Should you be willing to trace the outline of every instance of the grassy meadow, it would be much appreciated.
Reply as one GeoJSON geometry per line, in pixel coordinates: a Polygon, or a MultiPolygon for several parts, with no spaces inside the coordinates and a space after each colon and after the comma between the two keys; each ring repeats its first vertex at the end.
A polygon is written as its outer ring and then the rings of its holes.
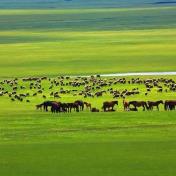
{"type": "MultiPolygon", "coordinates": [[[[61,75],[86,75],[107,73],[163,71],[176,71],[176,7],[173,3],[169,3],[150,0],[116,1],[112,0],[78,0],[74,1],[48,0],[42,2],[38,0],[29,0],[25,1],[19,0],[0,0],[0,81],[17,77],[46,76],[51,78],[61,75]]],[[[176,175],[175,165],[176,161],[176,112],[165,112],[162,104],[159,112],[155,110],[143,112],[141,108],[138,112],[124,112],[122,106],[122,99],[119,99],[119,104],[116,108],[117,112],[102,113],[92,113],[87,110],[79,112],[55,114],[37,111],[35,105],[44,101],[41,96],[34,97],[30,96],[30,103],[13,101],[6,95],[0,97],[0,176],[47,176],[51,175],[74,176],[152,176],[171,176],[176,175]]],[[[169,92],[157,93],[156,88],[146,97],[144,85],[118,85],[114,87],[119,90],[126,89],[130,90],[137,87],[144,93],[127,98],[130,100],[160,100],[175,99],[175,92],[169,92]]],[[[112,96],[108,94],[102,97],[84,99],[100,109],[104,100],[112,100],[112,96]]],[[[82,96],[65,95],[59,100],[63,102],[71,102],[77,99],[83,99],[82,96]]],[[[45,94],[50,101],[48,83],[44,81],[43,86],[46,90],[45,94]]],[[[30,94],[34,93],[26,83],[27,90],[30,94]]],[[[168,77],[176,81],[176,76],[168,77]]],[[[10,92],[10,87],[4,87],[10,92]]],[[[55,91],[60,90],[55,87],[55,91]]],[[[25,93],[22,89],[20,93],[25,93]]]]}
{"type": "Polygon", "coordinates": [[[176,32],[175,28],[176,7],[131,8],[113,9],[93,9],[51,10],[0,10],[0,49],[1,53],[0,58],[0,77],[11,77],[40,76],[44,75],[48,76],[65,75],[77,75],[103,73],[153,71],[174,71],[176,63],[176,32]]]}
{"type": "MultiPolygon", "coordinates": [[[[5,96],[0,97],[0,105],[1,109],[0,118],[0,151],[1,155],[0,162],[0,175],[14,176],[51,175],[61,174],[64,175],[100,175],[120,175],[129,176],[133,175],[138,176],[144,175],[149,176],[153,174],[157,176],[171,176],[176,173],[174,166],[175,162],[176,146],[175,137],[176,125],[175,112],[168,112],[164,111],[163,105],[160,105],[160,111],[147,111],[143,112],[141,107],[138,112],[123,112],[122,99],[118,99],[119,104],[116,108],[117,112],[108,112],[92,113],[87,110],[77,113],[76,112],[68,113],[53,114],[50,112],[43,112],[35,109],[35,105],[44,101],[41,95],[28,97],[31,103],[17,101],[12,102],[6,94],[5,96]]],[[[175,92],[168,92],[158,93],[155,87],[146,97],[145,92],[145,86],[136,84],[130,85],[118,84],[112,87],[119,90],[139,88],[140,94],[128,97],[127,100],[160,100],[175,99],[175,92]]],[[[84,101],[91,102],[93,107],[97,107],[101,109],[103,101],[112,100],[112,96],[108,93],[102,97],[96,98],[84,98],[81,96],[74,96],[71,94],[62,95],[58,101],[67,102],[72,102],[78,99],[83,99],[84,101]]],[[[43,81],[41,86],[45,89],[44,93],[48,99],[53,100],[49,95],[49,86],[48,81],[43,81]]],[[[29,90],[29,83],[19,83],[25,86],[27,90],[21,90],[17,93],[23,93],[28,92],[31,94],[35,92],[34,90],[29,90]]],[[[53,92],[59,90],[61,86],[53,88],[53,92]]],[[[3,85],[6,90],[11,91],[10,87],[3,85]]],[[[176,80],[176,76],[168,77],[176,80]]],[[[83,86],[77,88],[81,91],[83,86]]],[[[110,87],[105,87],[102,89],[106,90],[110,87]]],[[[67,85],[64,89],[70,89],[67,85]]]]}

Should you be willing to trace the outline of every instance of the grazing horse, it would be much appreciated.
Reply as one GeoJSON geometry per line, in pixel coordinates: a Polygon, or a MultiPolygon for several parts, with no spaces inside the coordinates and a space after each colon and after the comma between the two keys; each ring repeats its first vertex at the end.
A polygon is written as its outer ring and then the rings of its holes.
{"type": "Polygon", "coordinates": [[[84,105],[85,103],[87,110],[89,107],[91,111],[91,103],[84,102],[84,105]]]}
{"type": "Polygon", "coordinates": [[[150,101],[146,102],[148,103],[148,106],[149,110],[153,110],[154,105],[157,109],[159,112],[159,105],[164,103],[163,102],[162,100],[158,100],[160,101],[152,102],[154,101],[150,101]]]}
{"type": "Polygon", "coordinates": [[[166,100],[164,104],[164,107],[166,111],[169,110],[175,110],[176,104],[176,100],[166,100]]]}
{"type": "Polygon", "coordinates": [[[99,109],[95,108],[91,108],[91,112],[100,112],[99,109]]]}
{"type": "Polygon", "coordinates": [[[58,103],[54,101],[46,101],[42,103],[44,108],[44,111],[48,111],[48,107],[50,106],[51,107],[53,103],[58,103]]]}
{"type": "Polygon", "coordinates": [[[109,111],[110,111],[110,107],[112,112],[113,110],[114,112],[114,106],[117,105],[118,105],[118,101],[114,101],[108,102],[109,101],[105,102],[104,101],[102,109],[104,109],[104,112],[109,111]],[[107,109],[108,109],[108,110],[107,111],[107,109]]]}
{"type": "Polygon", "coordinates": [[[81,100],[76,100],[74,103],[78,104],[80,111],[83,111],[84,109],[84,102],[81,100]]]}
{"type": "Polygon", "coordinates": [[[133,105],[136,110],[137,108],[138,107],[143,107],[143,111],[145,111],[145,109],[148,109],[147,103],[144,101],[130,101],[129,104],[129,108],[131,104],[132,105],[133,105]]]}
{"type": "Polygon", "coordinates": [[[38,110],[38,109],[42,110],[43,104],[44,103],[36,105],[36,109],[38,110]]]}
{"type": "Polygon", "coordinates": [[[138,109],[136,108],[129,108],[129,111],[138,111],[138,109]]]}

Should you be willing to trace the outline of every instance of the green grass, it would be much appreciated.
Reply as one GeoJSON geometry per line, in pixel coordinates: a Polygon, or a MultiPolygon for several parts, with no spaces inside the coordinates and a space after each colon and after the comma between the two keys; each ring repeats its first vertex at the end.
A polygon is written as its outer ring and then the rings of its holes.
{"type": "Polygon", "coordinates": [[[4,10],[0,11],[0,24],[0,49],[1,53],[0,58],[0,77],[10,77],[18,76],[22,77],[36,75],[45,75],[54,76],[60,74],[88,74],[103,73],[126,72],[155,71],[175,71],[176,43],[175,17],[176,15],[174,5],[173,7],[134,8],[116,9],[89,9],[83,10],[79,9],[71,10],[4,10]]]}
{"type": "Polygon", "coordinates": [[[1,153],[0,163],[1,167],[0,174],[7,176],[50,175],[55,175],[59,174],[64,175],[99,175],[120,175],[129,176],[134,175],[139,176],[143,175],[148,176],[154,174],[157,176],[170,176],[175,175],[176,171],[174,166],[176,161],[175,156],[176,152],[175,147],[176,147],[175,136],[176,129],[175,112],[148,112],[147,114],[142,112],[134,113],[109,113],[111,114],[102,113],[93,115],[89,113],[83,113],[68,115],[64,114],[60,115],[51,115],[27,111],[9,113],[0,115],[1,135],[0,153],[1,153]]]}
{"type": "MultiPolygon", "coordinates": [[[[148,176],[152,175],[161,176],[171,176],[176,174],[175,164],[176,144],[175,138],[176,136],[176,123],[175,112],[165,112],[161,104],[160,108],[160,112],[155,111],[151,112],[143,112],[141,108],[138,112],[123,112],[122,107],[122,99],[119,100],[119,106],[116,108],[118,112],[110,113],[91,113],[87,110],[79,113],[74,112],[70,114],[52,114],[35,110],[35,105],[40,102],[44,101],[41,96],[33,97],[29,97],[32,103],[18,102],[11,102],[7,95],[0,98],[0,155],[0,175],[9,176],[55,175],[60,174],[66,176],[72,175],[89,176],[100,175],[105,176],[109,175],[114,176],[118,175],[129,176],[133,175],[138,176],[148,176]]],[[[141,94],[126,98],[129,100],[142,100],[175,99],[175,92],[169,92],[157,93],[155,88],[147,97],[144,95],[145,89],[143,85],[124,85],[118,84],[112,87],[119,90],[130,89],[138,87],[141,94]]],[[[84,100],[90,102],[96,107],[101,108],[103,101],[112,99],[111,95],[107,94],[103,97],[97,98],[89,98],[84,100]]],[[[62,95],[61,102],[70,102],[76,99],[84,99],[80,96],[75,97],[69,94],[67,95],[62,95]]],[[[44,94],[48,96],[49,92],[48,87],[48,81],[43,81],[41,86],[45,88],[44,94]]],[[[28,89],[17,92],[29,92],[34,92],[28,89]]],[[[11,91],[9,86],[4,85],[6,90],[11,91]]],[[[56,87],[52,90],[59,90],[61,87],[56,87]]],[[[84,87],[78,87],[80,91],[84,87]]],[[[29,82],[24,85],[28,87],[29,82]]],[[[67,86],[63,89],[70,89],[67,86]]],[[[175,77],[169,77],[175,80],[175,77]]],[[[102,89],[108,89],[108,86],[102,89]]]]}
{"type": "MultiPolygon", "coordinates": [[[[14,8],[18,10],[0,10],[0,80],[4,78],[38,76],[44,75],[52,77],[59,75],[80,75],[101,73],[155,71],[176,71],[176,23],[176,6],[164,7],[143,3],[148,1],[136,1],[132,3],[127,1],[102,1],[94,6],[95,1],[77,1],[72,8],[81,8],[72,10],[42,10],[37,9],[23,10],[23,8],[51,8],[48,0],[35,6],[37,1],[20,2],[20,0],[15,1],[15,5],[7,0],[0,2],[0,8],[14,8]],[[106,8],[109,7],[119,7],[119,5],[127,8],[106,8]],[[92,9],[80,9],[88,6],[92,9]]],[[[31,103],[21,102],[11,102],[7,96],[2,96],[0,100],[0,176],[47,176],[51,175],[72,176],[143,176],[171,176],[176,175],[175,165],[176,161],[176,123],[175,112],[165,112],[162,105],[160,111],[144,112],[140,108],[139,112],[123,112],[122,105],[122,99],[119,100],[120,105],[116,107],[118,112],[110,113],[91,113],[86,110],[85,112],[66,114],[54,114],[35,111],[35,105],[43,101],[42,96],[29,97],[31,103]]],[[[145,89],[143,85],[118,85],[113,87],[119,89],[131,89],[137,87],[144,93],[128,98],[128,100],[144,100],[175,99],[175,92],[157,93],[155,88],[148,96],[144,95],[145,89]]],[[[107,94],[103,97],[97,98],[87,98],[86,101],[91,102],[93,106],[101,108],[103,101],[112,99],[111,95],[107,94]]],[[[70,102],[76,99],[84,99],[80,96],[64,95],[60,100],[64,102],[70,102]]],[[[67,3],[73,4],[73,2],[65,2],[58,1],[53,6],[57,5],[61,8],[67,8],[67,3]]],[[[44,82],[45,94],[49,100],[48,82],[44,82]]],[[[35,93],[27,88],[24,92],[35,93]]],[[[12,90],[7,86],[8,91],[12,90]]]]}
{"type": "Polygon", "coordinates": [[[176,63],[175,59],[176,55],[175,49],[176,43],[176,30],[165,29],[163,30],[152,30],[132,31],[114,32],[116,31],[104,32],[65,32],[59,33],[55,32],[35,33],[20,31],[22,32],[1,32],[2,43],[0,46],[1,54],[0,58],[1,62],[0,69],[0,77],[12,77],[17,76],[23,77],[33,75],[47,75],[52,76],[62,74],[70,75],[77,74],[77,75],[84,74],[103,73],[126,72],[155,71],[174,71],[176,63]]]}

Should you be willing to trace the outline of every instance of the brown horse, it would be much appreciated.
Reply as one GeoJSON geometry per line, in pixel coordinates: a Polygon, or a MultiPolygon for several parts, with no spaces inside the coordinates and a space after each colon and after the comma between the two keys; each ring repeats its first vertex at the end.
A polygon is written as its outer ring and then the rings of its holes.
{"type": "Polygon", "coordinates": [[[107,101],[103,103],[103,105],[102,109],[104,109],[104,112],[109,111],[110,111],[110,107],[112,112],[113,110],[114,112],[114,106],[117,105],[118,105],[118,101],[111,101],[109,102],[107,101]]]}
{"type": "Polygon", "coordinates": [[[159,105],[164,103],[162,102],[164,101],[160,100],[158,101],[154,101],[156,102],[150,101],[146,102],[148,103],[148,106],[149,110],[153,110],[154,105],[157,109],[159,112],[159,105]]]}
{"type": "Polygon", "coordinates": [[[176,100],[166,100],[164,104],[164,107],[166,111],[169,110],[175,110],[176,104],[176,100]]]}
{"type": "Polygon", "coordinates": [[[84,105],[86,105],[86,108],[91,110],[91,103],[84,102],[84,105]]]}
{"type": "Polygon", "coordinates": [[[78,104],[80,111],[83,111],[84,109],[84,102],[81,100],[76,100],[74,103],[78,104]]]}
{"type": "Polygon", "coordinates": [[[73,108],[75,110],[73,111],[79,112],[79,107],[78,103],[67,103],[68,107],[68,112],[72,113],[71,112],[73,108]]]}
{"type": "Polygon", "coordinates": [[[126,102],[124,98],[123,101],[124,111],[129,111],[129,103],[127,101],[126,102]]]}
{"type": "Polygon", "coordinates": [[[38,110],[42,110],[43,104],[44,103],[36,105],[36,109],[38,110]]]}
{"type": "Polygon", "coordinates": [[[133,105],[136,110],[137,108],[138,107],[143,107],[143,111],[146,111],[144,110],[148,109],[147,103],[144,101],[130,101],[129,104],[129,108],[131,104],[132,105],[133,105]]]}

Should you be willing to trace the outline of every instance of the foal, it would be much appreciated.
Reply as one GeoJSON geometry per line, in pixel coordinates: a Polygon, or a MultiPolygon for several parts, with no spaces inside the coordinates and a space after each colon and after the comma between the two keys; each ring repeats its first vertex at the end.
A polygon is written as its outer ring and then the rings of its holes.
{"type": "Polygon", "coordinates": [[[84,102],[84,103],[86,106],[86,108],[91,110],[91,103],[84,102]]]}

